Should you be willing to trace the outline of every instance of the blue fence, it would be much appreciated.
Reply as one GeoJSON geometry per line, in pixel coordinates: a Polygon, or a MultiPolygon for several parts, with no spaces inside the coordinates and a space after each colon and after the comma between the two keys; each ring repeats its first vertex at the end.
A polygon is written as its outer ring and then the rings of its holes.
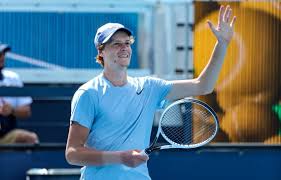
{"type": "MultiPolygon", "coordinates": [[[[106,13],[58,12],[0,12],[0,42],[10,44],[14,53],[24,56],[67,68],[100,68],[99,64],[95,63],[95,57],[97,53],[96,49],[94,48],[93,41],[96,29],[107,22],[118,22],[123,24],[132,30],[136,36],[137,32],[138,18],[138,13],[106,13]]],[[[6,65],[9,67],[29,67],[36,68],[37,66],[31,63],[24,63],[10,58],[6,65]]],[[[137,42],[132,46],[133,52],[132,59],[130,68],[138,68],[137,51],[137,42]]]]}

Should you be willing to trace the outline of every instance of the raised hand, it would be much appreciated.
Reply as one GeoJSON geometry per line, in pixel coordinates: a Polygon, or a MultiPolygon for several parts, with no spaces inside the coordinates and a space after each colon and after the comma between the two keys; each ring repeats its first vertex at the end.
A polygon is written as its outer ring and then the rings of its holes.
{"type": "Polygon", "coordinates": [[[220,43],[224,43],[229,44],[230,41],[233,35],[233,32],[234,24],[236,20],[236,16],[233,17],[231,21],[231,18],[232,10],[229,5],[226,8],[223,6],[220,7],[218,22],[218,24],[216,28],[213,24],[213,23],[208,20],[207,22],[210,28],[220,43]]]}

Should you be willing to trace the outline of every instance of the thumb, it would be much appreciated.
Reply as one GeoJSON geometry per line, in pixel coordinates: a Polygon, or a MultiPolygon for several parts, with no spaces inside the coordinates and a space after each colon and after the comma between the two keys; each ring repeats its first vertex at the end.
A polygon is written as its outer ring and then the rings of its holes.
{"type": "Polygon", "coordinates": [[[141,150],[134,150],[133,153],[133,155],[136,155],[140,157],[141,159],[145,160],[145,161],[149,159],[149,156],[147,154],[143,154],[142,155],[141,150]]]}
{"type": "Polygon", "coordinates": [[[216,34],[216,30],[214,26],[210,20],[207,20],[207,23],[210,28],[214,34],[216,34]]]}

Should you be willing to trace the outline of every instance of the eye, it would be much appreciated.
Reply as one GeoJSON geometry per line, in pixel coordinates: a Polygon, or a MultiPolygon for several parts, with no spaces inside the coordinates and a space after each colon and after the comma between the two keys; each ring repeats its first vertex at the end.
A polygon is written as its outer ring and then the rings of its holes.
{"type": "Polygon", "coordinates": [[[125,45],[127,47],[129,47],[132,43],[129,41],[124,42],[120,42],[116,41],[118,42],[114,41],[112,42],[112,46],[117,47],[121,47],[125,45]]]}
{"type": "Polygon", "coordinates": [[[118,46],[122,45],[122,43],[116,42],[115,43],[114,41],[113,46],[118,46]]]}

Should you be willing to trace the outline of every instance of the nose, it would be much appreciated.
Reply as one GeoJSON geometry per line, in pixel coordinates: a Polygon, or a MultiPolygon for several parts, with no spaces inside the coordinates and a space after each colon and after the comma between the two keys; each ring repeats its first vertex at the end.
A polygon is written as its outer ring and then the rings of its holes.
{"type": "Polygon", "coordinates": [[[126,48],[130,47],[130,44],[126,43],[121,43],[120,46],[121,44],[121,48],[126,48]]]}
{"type": "Polygon", "coordinates": [[[121,51],[125,51],[129,49],[129,46],[128,46],[124,44],[122,44],[120,48],[121,51]]]}

